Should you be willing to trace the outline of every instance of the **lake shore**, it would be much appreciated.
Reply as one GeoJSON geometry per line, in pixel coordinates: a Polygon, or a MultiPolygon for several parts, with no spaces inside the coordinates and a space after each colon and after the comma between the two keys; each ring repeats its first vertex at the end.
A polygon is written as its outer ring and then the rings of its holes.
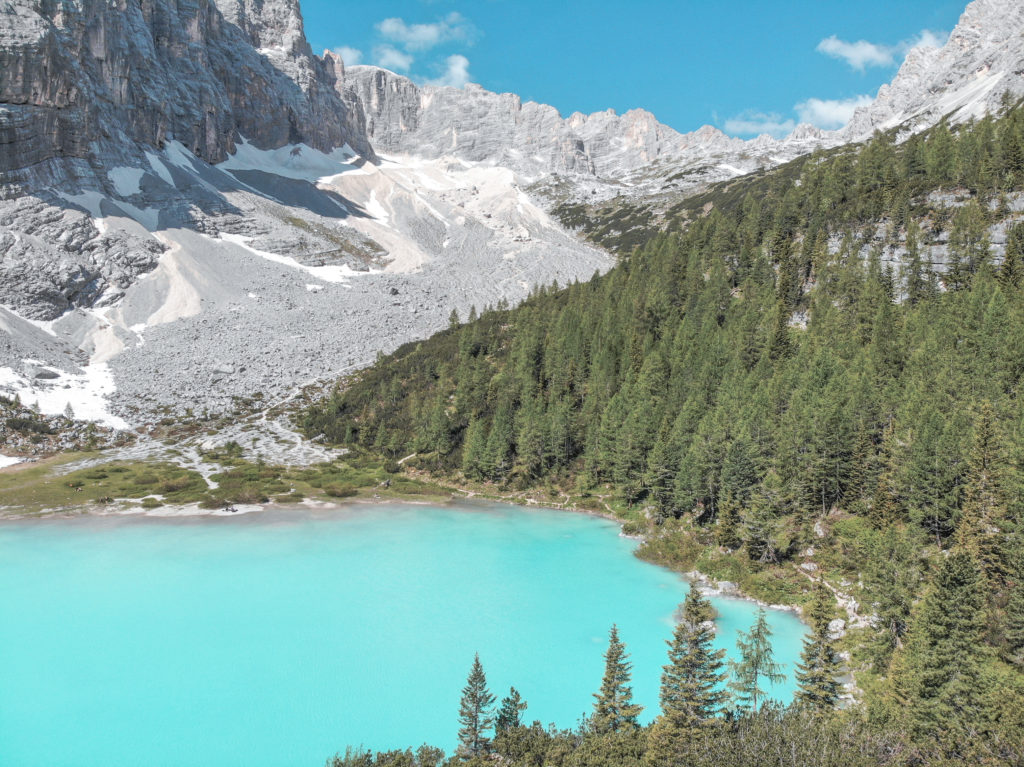
{"type": "MultiPolygon", "coordinates": [[[[599,518],[618,525],[620,536],[637,542],[638,546],[648,541],[646,533],[625,533],[623,519],[612,512],[544,502],[531,498],[493,498],[469,491],[450,489],[448,497],[418,499],[392,494],[375,494],[343,500],[328,500],[317,498],[306,498],[294,504],[272,503],[233,504],[225,508],[204,508],[199,503],[167,504],[147,509],[133,499],[115,499],[111,504],[53,508],[39,512],[11,513],[0,504],[0,523],[66,519],[85,517],[112,517],[166,519],[214,518],[223,519],[267,512],[309,511],[338,512],[358,508],[395,505],[418,506],[511,507],[528,510],[567,512],[599,518]]],[[[798,618],[803,615],[800,606],[769,603],[745,593],[734,583],[716,580],[697,570],[683,571],[661,562],[652,562],[678,575],[708,596],[739,599],[768,609],[794,613],[798,618]]],[[[32,464],[15,464],[6,470],[22,469],[32,464]]]]}

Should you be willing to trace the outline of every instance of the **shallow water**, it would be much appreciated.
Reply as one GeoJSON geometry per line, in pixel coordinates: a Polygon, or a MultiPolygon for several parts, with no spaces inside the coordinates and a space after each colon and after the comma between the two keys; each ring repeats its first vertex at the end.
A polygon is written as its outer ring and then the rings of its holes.
{"type": "MultiPolygon", "coordinates": [[[[479,651],[492,691],[502,695],[514,684],[529,702],[528,718],[570,728],[590,706],[601,677],[608,627],[616,621],[634,662],[634,690],[648,720],[656,714],[659,677],[675,610],[688,589],[681,577],[632,557],[634,542],[620,536],[610,521],[579,514],[498,506],[443,507],[388,505],[325,511],[283,510],[223,518],[89,517],[0,523],[0,763],[6,767],[139,767],[316,766],[348,744],[384,749],[428,742],[450,749],[455,743],[459,695],[475,651],[479,651]]],[[[790,613],[773,612],[774,647],[788,677],[773,693],[788,702],[804,626],[790,613]]],[[[757,607],[742,600],[716,599],[719,646],[734,649],[737,630],[751,625],[757,607]]]]}

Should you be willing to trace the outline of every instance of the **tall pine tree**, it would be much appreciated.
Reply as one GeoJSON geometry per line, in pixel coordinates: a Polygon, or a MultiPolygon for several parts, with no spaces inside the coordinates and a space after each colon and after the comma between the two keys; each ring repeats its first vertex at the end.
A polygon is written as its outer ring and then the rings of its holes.
{"type": "Polygon", "coordinates": [[[643,707],[633,703],[632,698],[631,676],[632,664],[629,660],[624,643],[620,642],[617,626],[613,625],[610,631],[608,648],[605,654],[605,670],[599,692],[594,695],[595,703],[591,726],[594,731],[601,734],[620,731],[637,726],[637,718],[643,707]]]}
{"type": "Polygon", "coordinates": [[[779,666],[775,661],[770,641],[771,631],[768,625],[766,611],[761,607],[754,625],[749,632],[740,631],[737,646],[740,657],[740,661],[729,661],[732,678],[729,684],[737,708],[744,711],[749,710],[756,712],[766,693],[764,683],[777,684],[784,679],[779,666]]]}
{"type": "Polygon", "coordinates": [[[490,752],[491,740],[488,734],[494,724],[493,707],[495,696],[488,691],[485,674],[477,654],[476,654],[462,694],[460,703],[459,720],[461,727],[458,734],[460,755],[468,758],[477,756],[490,752]]]}
{"type": "Polygon", "coordinates": [[[956,547],[943,561],[912,619],[911,629],[903,652],[901,673],[895,681],[912,735],[923,740],[930,740],[940,735],[955,752],[957,742],[969,739],[983,721],[982,709],[985,690],[982,667],[987,651],[983,638],[985,626],[985,604],[984,581],[976,558],[970,549],[956,547]]]}
{"type": "Polygon", "coordinates": [[[808,613],[811,630],[804,640],[801,658],[797,668],[796,679],[798,686],[796,700],[800,705],[817,710],[827,710],[833,708],[838,700],[841,688],[836,679],[839,673],[839,661],[832,641],[829,637],[829,624],[833,611],[833,597],[827,588],[819,583],[816,588],[814,598],[808,613]]]}
{"type": "Polygon", "coordinates": [[[682,618],[675,628],[672,640],[667,641],[669,662],[662,670],[660,700],[662,713],[649,733],[647,762],[654,764],[664,764],[677,761],[683,747],[701,728],[706,727],[729,697],[721,688],[725,675],[722,671],[724,650],[713,650],[713,608],[697,588],[691,586],[683,605],[682,618]]]}

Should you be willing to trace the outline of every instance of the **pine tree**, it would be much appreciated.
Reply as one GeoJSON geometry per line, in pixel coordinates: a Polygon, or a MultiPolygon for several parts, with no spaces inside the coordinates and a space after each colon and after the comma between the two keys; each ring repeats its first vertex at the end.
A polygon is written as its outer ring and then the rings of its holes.
{"type": "Polygon", "coordinates": [[[921,739],[930,739],[942,734],[942,740],[952,748],[965,743],[983,720],[982,711],[984,690],[982,666],[988,652],[982,639],[985,627],[985,592],[977,560],[969,549],[957,547],[944,559],[914,616],[902,659],[904,668],[897,681],[897,688],[903,692],[908,723],[913,734],[921,739]]]}
{"type": "Polygon", "coordinates": [[[676,627],[669,645],[669,664],[664,667],[661,682],[660,700],[663,717],[679,732],[689,732],[715,715],[728,696],[719,689],[725,677],[722,671],[725,650],[713,650],[714,630],[709,624],[713,619],[713,608],[697,587],[691,587],[683,604],[682,619],[676,627]]]}
{"type": "Polygon", "coordinates": [[[463,445],[462,466],[463,471],[466,476],[475,479],[486,477],[489,473],[489,468],[485,462],[485,454],[487,442],[487,427],[485,422],[478,418],[471,418],[468,425],[463,445]]]}
{"type": "Polygon", "coordinates": [[[992,405],[984,400],[976,419],[973,449],[969,459],[970,468],[962,516],[957,526],[957,539],[960,546],[970,548],[979,561],[983,572],[991,587],[998,589],[1006,579],[1007,571],[1006,555],[1002,543],[1003,533],[1001,527],[1006,516],[1005,505],[1002,500],[1002,471],[1006,461],[992,405]]]}
{"type": "Polygon", "coordinates": [[[747,512],[744,519],[746,531],[745,541],[750,559],[763,563],[778,562],[780,553],[780,516],[784,513],[788,498],[785,486],[775,469],[770,469],[763,480],[760,488],[753,498],[751,507],[747,512]]]}
{"type": "Polygon", "coordinates": [[[629,660],[624,643],[620,642],[616,624],[610,630],[608,649],[605,654],[605,670],[599,692],[594,695],[595,699],[594,712],[591,725],[595,733],[617,732],[637,726],[637,718],[643,707],[633,703],[632,699],[631,676],[632,664],[629,660]]]}
{"type": "Polygon", "coordinates": [[[459,718],[461,727],[458,734],[460,754],[465,757],[474,757],[490,752],[491,742],[488,733],[494,722],[492,707],[496,697],[487,689],[486,678],[477,653],[461,695],[459,718]]]}
{"type": "Polygon", "coordinates": [[[834,600],[828,589],[823,584],[818,584],[807,615],[812,630],[804,639],[800,663],[797,668],[796,677],[798,685],[796,700],[798,704],[817,710],[825,710],[833,708],[838,700],[841,687],[836,678],[839,674],[839,660],[828,632],[829,623],[834,612],[834,600]]]}
{"type": "Polygon", "coordinates": [[[749,632],[740,631],[737,642],[740,658],[739,662],[729,661],[732,678],[728,686],[732,692],[737,709],[757,711],[759,700],[763,700],[766,691],[762,685],[762,680],[774,684],[780,683],[784,678],[779,666],[775,661],[770,643],[771,631],[768,625],[765,610],[760,608],[755,623],[749,632]]]}
{"type": "Polygon", "coordinates": [[[999,273],[1000,281],[1007,287],[1019,287],[1024,276],[1024,223],[1019,223],[1008,229],[1004,260],[999,273]]]}
{"type": "Polygon", "coordinates": [[[740,534],[740,527],[741,523],[738,506],[730,493],[726,493],[720,500],[716,534],[718,545],[731,551],[738,550],[743,544],[743,540],[740,534]]]}
{"type": "Polygon", "coordinates": [[[527,709],[527,704],[515,687],[511,687],[508,695],[500,703],[495,723],[495,734],[522,726],[522,712],[527,709]]]}

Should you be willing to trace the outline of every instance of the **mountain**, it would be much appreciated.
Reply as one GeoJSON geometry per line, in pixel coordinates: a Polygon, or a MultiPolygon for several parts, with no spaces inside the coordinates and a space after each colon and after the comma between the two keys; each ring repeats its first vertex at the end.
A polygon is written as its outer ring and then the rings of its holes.
{"type": "Polygon", "coordinates": [[[570,178],[582,194],[603,199],[628,190],[634,195],[661,191],[669,174],[690,170],[688,189],[700,183],[728,178],[811,151],[823,134],[808,125],[783,142],[766,135],[750,141],[732,138],[710,125],[684,135],[657,121],[653,114],[638,108],[617,116],[613,109],[588,115],[577,112],[564,119],[553,106],[523,101],[513,93],[496,94],[471,83],[462,89],[417,85],[408,78],[378,67],[359,66],[346,69],[345,83],[352,88],[364,108],[368,138],[379,152],[435,158],[445,156],[509,167],[534,180],[555,176],[570,178]]]}
{"type": "Polygon", "coordinates": [[[903,134],[922,131],[947,116],[953,124],[979,118],[996,110],[1007,92],[1015,101],[1024,95],[1024,6],[1011,0],[974,0],[967,7],[945,45],[941,47],[921,46],[912,49],[892,82],[882,86],[872,103],[857,110],[847,126],[836,134],[844,141],[862,140],[874,131],[901,128],[903,134]]]}
{"type": "Polygon", "coordinates": [[[445,326],[451,311],[524,299],[533,285],[584,279],[613,265],[610,254],[581,242],[550,214],[562,203],[639,201],[664,207],[710,185],[826,148],[862,140],[878,128],[901,128],[903,137],[950,114],[959,121],[993,110],[1005,92],[1024,94],[1020,7],[1007,0],[975,0],[942,50],[914,49],[894,80],[840,132],[801,126],[785,139],[736,140],[709,126],[681,134],[642,110],[561,116],[554,108],[470,85],[463,89],[425,87],[379,67],[347,67],[337,55],[311,53],[296,0],[101,2],[97,0],[7,0],[0,13],[0,386],[50,411],[98,414],[112,423],[143,422],[164,411],[223,411],[256,392],[273,401],[305,382],[328,378],[445,326]]]}
{"type": "Polygon", "coordinates": [[[363,106],[344,80],[344,63],[334,55],[314,56],[305,40],[299,6],[291,0],[118,3],[12,1],[0,8],[0,387],[55,413],[70,403],[77,414],[125,424],[102,404],[109,396],[133,423],[161,409],[223,411],[256,392],[276,399],[302,384],[371,361],[377,352],[444,327],[451,312],[524,297],[533,284],[586,278],[614,262],[609,255],[577,241],[521,192],[511,172],[450,162],[398,164],[379,159],[365,130],[363,106]]]}

